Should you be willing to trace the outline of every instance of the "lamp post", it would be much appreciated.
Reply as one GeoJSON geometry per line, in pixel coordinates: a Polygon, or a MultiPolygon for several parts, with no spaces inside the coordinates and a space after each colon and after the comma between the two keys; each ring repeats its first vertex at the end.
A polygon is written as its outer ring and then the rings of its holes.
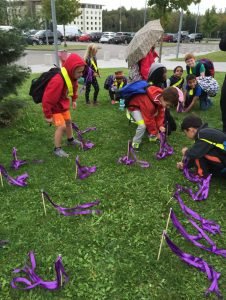
{"type": "Polygon", "coordinates": [[[181,36],[182,22],[183,20],[183,11],[181,8],[180,16],[179,29],[178,33],[177,48],[176,53],[176,57],[177,59],[179,55],[179,51],[181,36]]]}
{"type": "Polygon", "coordinates": [[[147,0],[145,0],[145,4],[144,13],[144,26],[146,23],[147,9],[147,0]]]}
{"type": "Polygon", "coordinates": [[[198,3],[198,8],[197,13],[195,27],[195,34],[197,31],[197,27],[199,14],[199,5],[198,3]]]}
{"type": "Polygon", "coordinates": [[[120,2],[120,6],[119,17],[119,30],[121,33],[121,27],[122,23],[121,18],[121,4],[120,2]]]}
{"type": "Polygon", "coordinates": [[[52,18],[53,28],[54,40],[55,56],[55,61],[57,66],[59,67],[60,63],[59,65],[58,49],[58,43],[57,28],[56,13],[55,4],[55,0],[51,0],[51,8],[52,18]]]}

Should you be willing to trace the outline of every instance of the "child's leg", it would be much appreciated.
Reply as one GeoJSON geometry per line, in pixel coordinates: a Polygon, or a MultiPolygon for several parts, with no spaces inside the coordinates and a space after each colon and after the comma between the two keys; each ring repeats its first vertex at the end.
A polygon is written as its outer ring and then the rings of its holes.
{"type": "Polygon", "coordinates": [[[223,131],[226,132],[226,75],[225,77],[221,91],[220,105],[221,109],[222,118],[223,126],[223,131]]]}
{"type": "Polygon", "coordinates": [[[110,88],[109,90],[109,94],[110,100],[114,100],[114,93],[110,88]]]}
{"type": "Polygon", "coordinates": [[[208,97],[207,93],[203,92],[201,96],[199,97],[200,103],[200,109],[203,110],[207,110],[212,106],[212,102],[208,97]]]}
{"type": "Polygon", "coordinates": [[[86,104],[89,104],[90,103],[89,96],[91,88],[91,84],[93,84],[91,82],[87,82],[86,85],[86,89],[85,94],[86,104]]]}
{"type": "Polygon", "coordinates": [[[62,140],[62,138],[65,132],[66,126],[57,126],[55,132],[54,140],[55,148],[61,148],[62,140]]]}
{"type": "Polygon", "coordinates": [[[69,156],[65,151],[61,149],[62,138],[65,132],[66,127],[65,125],[65,121],[63,115],[60,113],[56,114],[53,114],[53,120],[54,124],[56,127],[54,138],[54,143],[55,147],[54,150],[54,154],[60,157],[67,157],[69,156]]]}
{"type": "Polygon", "coordinates": [[[96,77],[94,77],[92,83],[92,84],[94,88],[94,95],[93,100],[95,104],[97,101],[97,97],[99,93],[99,85],[97,80],[96,77]]]}
{"type": "Polygon", "coordinates": [[[140,148],[139,147],[140,142],[141,144],[142,138],[146,130],[146,126],[143,119],[142,115],[140,111],[132,111],[131,114],[135,121],[138,126],[136,130],[136,133],[133,139],[133,144],[138,144],[138,147],[136,148],[140,148]]]}

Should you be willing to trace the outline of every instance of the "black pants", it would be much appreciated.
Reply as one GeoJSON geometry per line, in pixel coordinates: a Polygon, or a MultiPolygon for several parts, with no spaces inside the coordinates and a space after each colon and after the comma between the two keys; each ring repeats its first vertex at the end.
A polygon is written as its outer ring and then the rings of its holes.
{"type": "Polygon", "coordinates": [[[118,97],[116,93],[111,90],[109,90],[109,95],[111,100],[119,101],[120,99],[120,98],[119,95],[118,97]]]}
{"type": "Polygon", "coordinates": [[[223,131],[226,132],[226,75],[225,77],[221,91],[220,105],[221,109],[222,118],[223,126],[223,131]]]}
{"type": "Polygon", "coordinates": [[[86,99],[86,103],[89,102],[89,96],[91,89],[91,85],[93,86],[94,90],[94,94],[93,99],[94,103],[97,102],[97,98],[99,91],[99,85],[97,80],[96,77],[93,77],[92,82],[87,82],[86,87],[85,97],[86,99]]]}
{"type": "Polygon", "coordinates": [[[165,110],[165,119],[164,121],[167,135],[170,135],[172,131],[176,131],[177,127],[176,123],[173,117],[170,113],[170,111],[167,107],[165,110]]]}

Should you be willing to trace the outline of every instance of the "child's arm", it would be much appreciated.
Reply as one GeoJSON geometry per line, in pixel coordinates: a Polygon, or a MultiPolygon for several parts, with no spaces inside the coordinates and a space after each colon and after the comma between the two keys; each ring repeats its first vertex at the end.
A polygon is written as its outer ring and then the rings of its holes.
{"type": "Polygon", "coordinates": [[[188,112],[189,112],[199,99],[199,97],[198,96],[194,96],[191,103],[191,104],[183,111],[187,113],[188,112]]]}

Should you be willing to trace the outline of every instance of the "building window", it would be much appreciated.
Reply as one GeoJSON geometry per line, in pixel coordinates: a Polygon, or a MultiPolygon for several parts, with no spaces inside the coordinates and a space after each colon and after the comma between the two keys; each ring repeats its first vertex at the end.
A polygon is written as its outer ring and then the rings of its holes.
{"type": "Polygon", "coordinates": [[[93,27],[91,27],[91,30],[93,30],[93,27]]]}
{"type": "Polygon", "coordinates": [[[85,28],[88,30],[89,30],[89,27],[85,28]]]}
{"type": "Polygon", "coordinates": [[[95,22],[95,25],[97,25],[97,22],[95,22]]]}
{"type": "Polygon", "coordinates": [[[82,32],[83,31],[83,27],[81,27],[82,32]]]}
{"type": "Polygon", "coordinates": [[[97,17],[94,18],[97,19],[97,17]]]}
{"type": "Polygon", "coordinates": [[[93,22],[91,22],[91,25],[93,25],[93,22]]]}
{"type": "Polygon", "coordinates": [[[97,27],[95,27],[95,30],[97,30],[97,27]]]}
{"type": "Polygon", "coordinates": [[[86,25],[89,25],[89,22],[87,22],[86,25]]]}
{"type": "Polygon", "coordinates": [[[83,16],[81,14],[80,18],[83,19],[83,16]]]}
{"type": "Polygon", "coordinates": [[[90,19],[93,19],[93,17],[90,17],[90,19]]]}

